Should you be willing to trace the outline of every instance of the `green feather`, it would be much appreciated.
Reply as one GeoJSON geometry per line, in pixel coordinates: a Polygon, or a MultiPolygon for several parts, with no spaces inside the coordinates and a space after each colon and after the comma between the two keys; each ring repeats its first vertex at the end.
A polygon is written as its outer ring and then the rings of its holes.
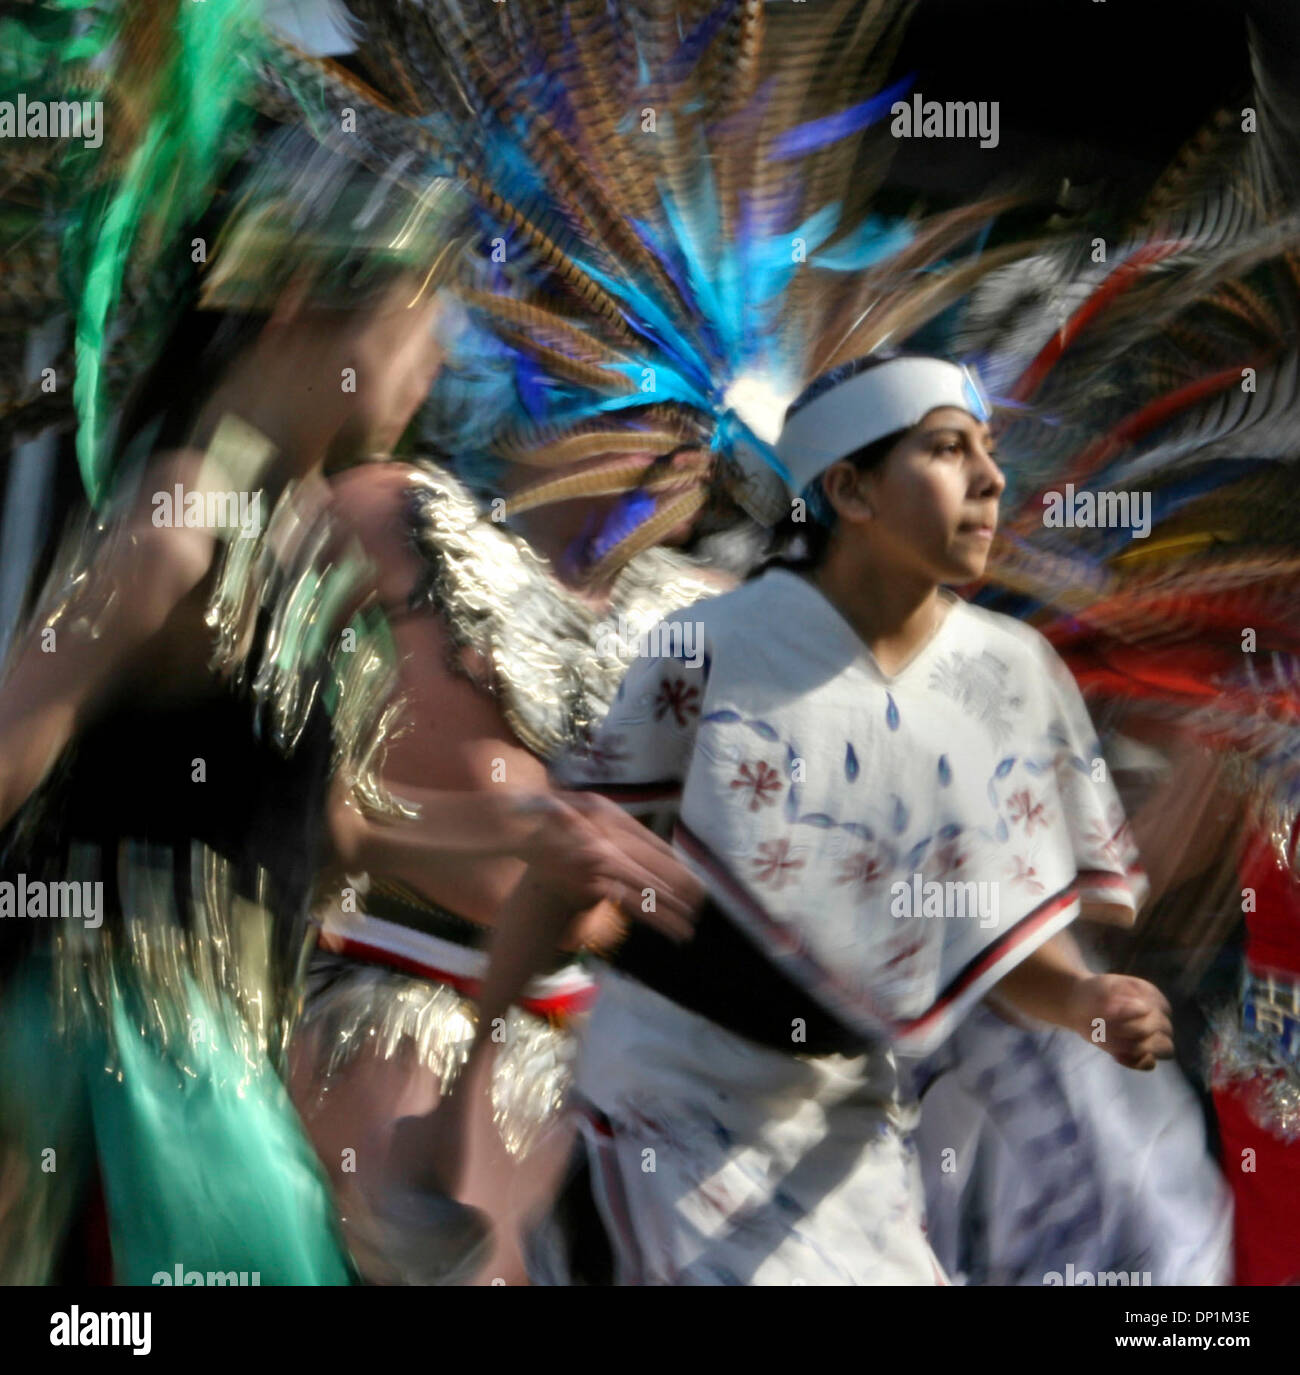
{"type": "Polygon", "coordinates": [[[109,489],[111,460],[106,437],[109,411],[104,362],[128,259],[133,252],[154,253],[170,251],[178,229],[201,213],[225,167],[222,154],[231,133],[251,120],[252,108],[239,100],[254,82],[262,35],[255,23],[257,8],[250,0],[204,0],[203,4],[183,3],[178,10],[176,40],[165,66],[155,77],[150,125],[108,197],[91,195],[78,222],[71,225],[65,245],[86,264],[81,279],[75,336],[76,370],[74,398],[78,416],[77,454],[83,482],[92,501],[100,504],[109,489]]]}

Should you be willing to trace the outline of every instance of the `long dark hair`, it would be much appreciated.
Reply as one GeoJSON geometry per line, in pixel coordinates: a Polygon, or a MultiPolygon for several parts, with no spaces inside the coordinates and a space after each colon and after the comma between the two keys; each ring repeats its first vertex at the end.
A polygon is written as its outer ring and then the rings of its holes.
{"type": "MultiPolygon", "coordinates": [[[[800,571],[813,571],[824,561],[836,523],[833,507],[825,496],[819,476],[801,494],[802,507],[796,519],[796,507],[772,530],[765,562],[800,571]]],[[[839,460],[850,464],[862,474],[880,466],[890,452],[906,434],[907,430],[901,430],[876,440],[839,460]]]]}

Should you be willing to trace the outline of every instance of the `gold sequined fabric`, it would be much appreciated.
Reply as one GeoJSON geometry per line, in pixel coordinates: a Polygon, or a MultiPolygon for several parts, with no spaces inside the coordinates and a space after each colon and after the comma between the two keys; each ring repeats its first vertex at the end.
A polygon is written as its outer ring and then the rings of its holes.
{"type": "MultiPolygon", "coordinates": [[[[251,1077],[268,1062],[280,1063],[298,1007],[309,950],[304,931],[288,931],[274,911],[271,876],[261,869],[237,883],[233,862],[196,839],[179,863],[172,847],[122,837],[114,853],[97,845],[71,845],[65,878],[103,884],[116,894],[123,920],[92,929],[78,923],[60,924],[51,943],[60,1024],[70,1031],[88,1023],[113,1032],[111,1006],[126,1007],[137,1028],[187,1073],[196,1043],[218,1037],[237,1050],[251,1077]]],[[[392,697],[396,662],[386,624],[363,596],[366,567],[358,548],[337,549],[324,482],[289,482],[272,505],[257,489],[269,516],[253,536],[218,531],[221,546],[205,619],[213,635],[212,670],[250,703],[249,728],[287,757],[297,751],[319,693],[328,696],[334,769],[343,770],[371,812],[410,814],[390,799],[380,780],[384,746],[400,716],[392,697]]],[[[129,492],[96,518],[83,522],[66,540],[35,624],[60,635],[98,636],[119,592],[94,570],[113,542],[131,538],[122,517],[129,492]]],[[[265,474],[273,454],[269,443],[253,428],[231,418],[218,427],[204,469],[229,474],[232,482],[265,474]]],[[[75,741],[50,783],[19,816],[16,848],[36,854],[58,835],[58,780],[75,761],[75,741]]]]}

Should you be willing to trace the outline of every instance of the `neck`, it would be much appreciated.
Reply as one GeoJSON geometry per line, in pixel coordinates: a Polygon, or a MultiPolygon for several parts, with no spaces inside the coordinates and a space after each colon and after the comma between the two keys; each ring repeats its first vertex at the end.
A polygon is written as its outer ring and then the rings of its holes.
{"type": "Polygon", "coordinates": [[[851,559],[833,547],[823,564],[811,574],[812,581],[854,629],[887,673],[911,658],[934,633],[941,617],[943,602],[939,585],[925,575],[902,573],[896,568],[878,568],[858,558],[851,559]]]}
{"type": "Polygon", "coordinates": [[[194,426],[192,444],[205,450],[223,417],[233,414],[262,433],[275,447],[279,458],[274,469],[284,477],[303,477],[322,470],[331,437],[326,427],[314,421],[310,407],[283,405],[284,390],[243,360],[235,364],[221,381],[200,410],[194,426]]]}

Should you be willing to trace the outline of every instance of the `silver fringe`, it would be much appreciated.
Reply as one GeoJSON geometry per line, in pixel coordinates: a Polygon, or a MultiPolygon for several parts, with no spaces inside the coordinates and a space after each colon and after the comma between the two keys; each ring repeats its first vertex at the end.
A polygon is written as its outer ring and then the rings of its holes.
{"type": "MultiPolygon", "coordinates": [[[[365,1051],[386,1060],[409,1053],[436,1077],[443,1095],[450,1091],[465,1064],[477,1030],[478,1014],[474,1002],[446,985],[321,952],[310,969],[307,1006],[298,1027],[322,1049],[311,1076],[321,1097],[328,1091],[330,1080],[365,1051]]],[[[577,1047],[572,1033],[517,1008],[511,1008],[494,1066],[491,1087],[494,1116],[502,1141],[513,1158],[523,1159],[563,1110],[577,1047]]]]}

